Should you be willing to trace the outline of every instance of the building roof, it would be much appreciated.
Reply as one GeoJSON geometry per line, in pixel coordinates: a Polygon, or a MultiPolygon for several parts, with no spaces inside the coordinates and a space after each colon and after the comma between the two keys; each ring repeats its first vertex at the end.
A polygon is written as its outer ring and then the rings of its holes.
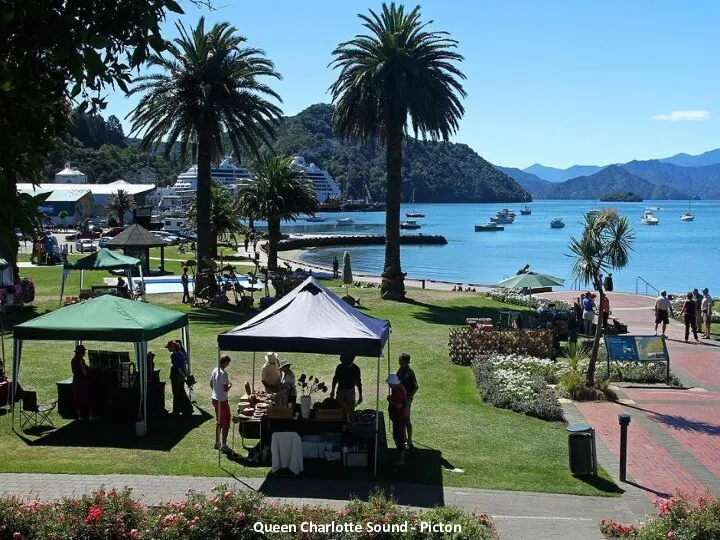
{"type": "Polygon", "coordinates": [[[87,176],[82,172],[78,169],[70,167],[67,167],[57,173],[56,172],[56,176],[87,176]]]}
{"type": "Polygon", "coordinates": [[[76,184],[76,189],[72,190],[68,190],[52,191],[46,200],[46,203],[63,202],[76,202],[92,192],[86,189],[78,189],[76,184]]]}
{"type": "MultiPolygon", "coordinates": [[[[132,184],[122,180],[120,180],[107,184],[82,184],[82,189],[91,191],[94,195],[109,195],[116,192],[121,189],[133,195],[150,192],[157,187],[153,184],[132,184]]],[[[62,191],[71,191],[78,190],[78,184],[48,183],[43,183],[38,186],[34,186],[29,183],[19,183],[17,188],[19,192],[34,194],[62,191]]]]}
{"type": "Polygon", "coordinates": [[[107,246],[111,248],[140,247],[154,247],[167,246],[166,242],[154,236],[151,232],[139,225],[135,224],[129,227],[108,242],[107,246]]]}

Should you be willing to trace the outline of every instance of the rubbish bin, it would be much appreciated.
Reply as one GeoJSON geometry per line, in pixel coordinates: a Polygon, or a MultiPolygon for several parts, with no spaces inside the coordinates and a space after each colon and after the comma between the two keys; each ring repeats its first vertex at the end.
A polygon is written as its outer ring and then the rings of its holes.
{"type": "Polygon", "coordinates": [[[569,424],[567,428],[568,434],[569,466],[571,473],[575,476],[597,475],[595,436],[595,431],[589,424],[583,423],[569,424]]]}

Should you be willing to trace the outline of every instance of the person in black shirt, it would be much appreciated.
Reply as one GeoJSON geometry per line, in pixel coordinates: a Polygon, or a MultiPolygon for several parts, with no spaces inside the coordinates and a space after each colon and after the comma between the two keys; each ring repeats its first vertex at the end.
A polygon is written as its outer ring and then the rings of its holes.
{"type": "Polygon", "coordinates": [[[332,388],[330,397],[335,399],[342,404],[346,417],[352,414],[356,406],[363,402],[362,391],[361,373],[358,366],[354,364],[355,357],[350,355],[341,355],[340,359],[340,363],[336,368],[332,383],[332,388]],[[358,390],[358,398],[356,402],[355,390],[356,386],[358,390]]]}
{"type": "Polygon", "coordinates": [[[333,276],[336,280],[339,276],[339,262],[337,256],[335,256],[333,260],[333,276]]]}
{"type": "Polygon", "coordinates": [[[407,437],[407,448],[410,449],[414,448],[412,440],[412,434],[413,432],[411,420],[411,409],[414,396],[419,388],[415,374],[409,365],[411,357],[409,353],[402,353],[399,357],[399,363],[400,367],[396,373],[402,385],[406,390],[408,399],[407,404],[407,417],[406,421],[407,437]]]}

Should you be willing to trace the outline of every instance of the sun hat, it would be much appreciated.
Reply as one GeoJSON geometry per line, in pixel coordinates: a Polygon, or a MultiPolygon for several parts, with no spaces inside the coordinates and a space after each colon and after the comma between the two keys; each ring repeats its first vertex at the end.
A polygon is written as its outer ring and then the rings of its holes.
{"type": "Polygon", "coordinates": [[[287,361],[280,364],[279,367],[281,369],[285,367],[289,367],[293,364],[289,361],[287,361]]]}
{"type": "Polygon", "coordinates": [[[265,356],[265,360],[270,363],[278,363],[279,365],[279,359],[276,354],[275,352],[268,352],[265,356]]]}
{"type": "Polygon", "coordinates": [[[390,374],[392,375],[389,375],[386,381],[390,386],[402,384],[401,383],[399,377],[395,374],[390,374]]]}

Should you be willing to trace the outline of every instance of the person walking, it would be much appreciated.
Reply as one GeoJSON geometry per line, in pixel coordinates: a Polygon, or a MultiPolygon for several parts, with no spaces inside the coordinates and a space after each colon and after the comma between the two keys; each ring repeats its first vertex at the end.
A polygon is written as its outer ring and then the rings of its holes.
{"type": "Polygon", "coordinates": [[[698,289],[696,288],[692,290],[693,295],[693,299],[695,303],[696,311],[696,322],[699,328],[701,325],[702,318],[701,305],[702,301],[702,297],[698,289]]]}
{"type": "Polygon", "coordinates": [[[175,341],[167,341],[166,348],[170,353],[171,364],[170,377],[173,399],[172,415],[185,415],[190,416],[193,412],[193,408],[185,390],[184,384],[187,379],[186,365],[187,361],[186,354],[183,353],[179,344],[175,341]]]}
{"type": "Polygon", "coordinates": [[[702,314],[705,324],[705,331],[703,337],[705,339],[710,339],[711,328],[713,309],[713,298],[709,294],[709,289],[704,287],[703,292],[703,297],[701,303],[701,310],[702,314]]]}
{"type": "Polygon", "coordinates": [[[660,294],[660,296],[656,298],[654,309],[655,313],[655,335],[657,335],[658,327],[662,322],[662,337],[666,337],[666,329],[669,322],[669,315],[672,311],[671,301],[667,297],[667,293],[664,289],[660,294]]]}
{"type": "Polygon", "coordinates": [[[229,380],[227,369],[231,361],[230,355],[224,355],[219,359],[219,364],[212,372],[210,380],[210,387],[212,391],[212,403],[215,411],[216,419],[215,444],[213,449],[228,453],[231,451],[227,444],[227,439],[230,427],[231,414],[230,411],[228,394],[232,386],[229,380]]]}
{"type": "Polygon", "coordinates": [[[257,241],[258,243],[257,235],[254,235],[253,238],[252,242],[253,246],[253,252],[257,254],[257,241]]]}
{"type": "Polygon", "coordinates": [[[594,319],[594,304],[591,293],[587,292],[584,299],[582,300],[583,314],[584,331],[585,335],[591,335],[592,331],[592,326],[594,319]]]}
{"type": "Polygon", "coordinates": [[[362,389],[361,372],[358,366],[354,362],[355,356],[345,354],[340,356],[340,363],[336,368],[333,379],[330,397],[336,399],[342,405],[346,417],[349,417],[353,412],[356,406],[362,403],[363,399],[362,394],[362,389]],[[356,386],[358,390],[358,397],[357,402],[355,391],[356,386]]]}
{"type": "Polygon", "coordinates": [[[689,331],[691,327],[695,340],[699,342],[697,330],[696,305],[693,294],[692,292],[688,292],[681,311],[681,315],[684,315],[685,331],[685,341],[689,342],[689,331]]]}
{"type": "Polygon", "coordinates": [[[411,409],[414,397],[419,388],[414,371],[410,367],[410,361],[411,357],[409,353],[402,352],[399,357],[399,363],[400,367],[396,373],[402,385],[405,389],[407,394],[407,418],[406,422],[407,440],[407,449],[413,449],[413,430],[411,420],[411,409]]]}
{"type": "Polygon", "coordinates": [[[337,256],[334,256],[333,263],[333,276],[335,279],[339,278],[339,262],[337,256]]]}
{"type": "Polygon", "coordinates": [[[408,395],[399,378],[396,374],[390,374],[386,381],[389,385],[391,389],[391,393],[387,396],[389,417],[392,423],[392,433],[398,452],[396,466],[403,466],[404,462],[406,446],[406,433],[408,413],[408,395]]]}
{"type": "Polygon", "coordinates": [[[189,291],[189,283],[188,266],[183,266],[183,272],[181,278],[181,280],[183,291],[182,303],[190,303],[191,299],[189,291]]]}
{"type": "Polygon", "coordinates": [[[249,243],[249,239],[248,235],[245,235],[244,240],[244,247],[246,254],[248,251],[249,243]]]}
{"type": "Polygon", "coordinates": [[[605,295],[601,302],[601,309],[603,324],[603,330],[607,330],[610,313],[610,304],[609,297],[605,295]]]}

